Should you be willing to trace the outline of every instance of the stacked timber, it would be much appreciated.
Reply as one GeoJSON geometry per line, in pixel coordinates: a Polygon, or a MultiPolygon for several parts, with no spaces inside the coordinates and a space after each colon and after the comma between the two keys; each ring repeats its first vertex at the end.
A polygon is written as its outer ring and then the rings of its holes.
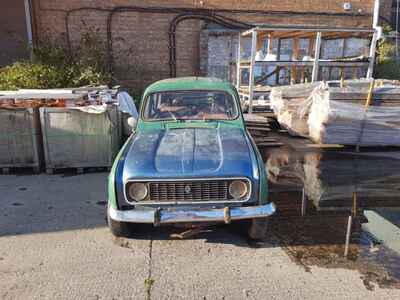
{"type": "Polygon", "coordinates": [[[367,101],[368,97],[370,82],[366,81],[354,82],[354,81],[343,87],[333,87],[328,84],[322,85],[312,92],[312,103],[308,121],[310,138],[315,142],[321,144],[335,144],[365,146],[400,146],[400,85],[384,82],[372,90],[370,101],[367,101]]]}
{"type": "Polygon", "coordinates": [[[279,143],[276,138],[270,137],[268,135],[271,130],[269,120],[263,116],[259,116],[255,114],[244,114],[244,118],[246,127],[256,144],[259,148],[272,147],[277,147],[282,145],[282,143],[279,143]]]}
{"type": "Polygon", "coordinates": [[[309,111],[312,101],[311,95],[314,89],[320,85],[320,83],[308,83],[306,84],[300,84],[289,86],[276,87],[271,90],[270,97],[270,103],[280,125],[289,131],[290,135],[308,137],[309,133],[308,122],[307,124],[309,111]]]}

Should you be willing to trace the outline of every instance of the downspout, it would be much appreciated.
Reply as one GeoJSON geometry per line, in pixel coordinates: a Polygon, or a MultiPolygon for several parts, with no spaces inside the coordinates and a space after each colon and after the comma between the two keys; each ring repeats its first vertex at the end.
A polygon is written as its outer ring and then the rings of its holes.
{"type": "Polygon", "coordinates": [[[33,54],[32,49],[33,43],[32,24],[32,5],[31,0],[24,0],[25,11],[25,15],[27,31],[27,36],[30,52],[30,58],[32,59],[33,54]]]}

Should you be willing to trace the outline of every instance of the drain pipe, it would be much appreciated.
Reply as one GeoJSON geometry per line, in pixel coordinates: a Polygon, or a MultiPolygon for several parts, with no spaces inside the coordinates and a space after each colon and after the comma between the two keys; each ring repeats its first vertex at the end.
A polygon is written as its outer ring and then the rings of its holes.
{"type": "Polygon", "coordinates": [[[26,26],[27,32],[27,36],[28,42],[30,49],[30,58],[32,59],[33,54],[32,49],[33,43],[32,24],[32,5],[31,0],[24,0],[25,14],[26,26]]]}

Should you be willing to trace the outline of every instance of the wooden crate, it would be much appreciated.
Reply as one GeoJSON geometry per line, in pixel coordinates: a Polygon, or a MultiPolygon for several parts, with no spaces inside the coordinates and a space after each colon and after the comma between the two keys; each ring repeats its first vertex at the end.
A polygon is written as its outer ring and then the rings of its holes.
{"type": "Polygon", "coordinates": [[[119,114],[115,105],[108,105],[106,110],[101,113],[91,113],[75,108],[40,108],[40,117],[43,136],[43,144],[46,169],[47,173],[52,173],[54,169],[100,167],[111,167],[114,159],[119,149],[121,141],[119,114]]]}
{"type": "Polygon", "coordinates": [[[0,167],[4,173],[8,172],[10,168],[33,168],[34,172],[39,172],[41,161],[41,145],[40,128],[39,113],[38,109],[32,108],[12,108],[8,109],[0,108],[0,167]]]}

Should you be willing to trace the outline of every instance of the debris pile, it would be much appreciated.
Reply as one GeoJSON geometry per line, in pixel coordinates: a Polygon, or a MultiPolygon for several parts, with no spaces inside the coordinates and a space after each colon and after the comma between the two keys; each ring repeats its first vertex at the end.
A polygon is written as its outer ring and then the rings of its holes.
{"type": "Polygon", "coordinates": [[[0,108],[8,109],[17,108],[28,108],[51,107],[81,107],[95,105],[103,105],[101,104],[115,101],[116,95],[118,91],[115,89],[110,89],[102,86],[94,88],[90,87],[86,88],[64,89],[45,90],[27,89],[21,89],[17,91],[0,91],[0,108]]]}

